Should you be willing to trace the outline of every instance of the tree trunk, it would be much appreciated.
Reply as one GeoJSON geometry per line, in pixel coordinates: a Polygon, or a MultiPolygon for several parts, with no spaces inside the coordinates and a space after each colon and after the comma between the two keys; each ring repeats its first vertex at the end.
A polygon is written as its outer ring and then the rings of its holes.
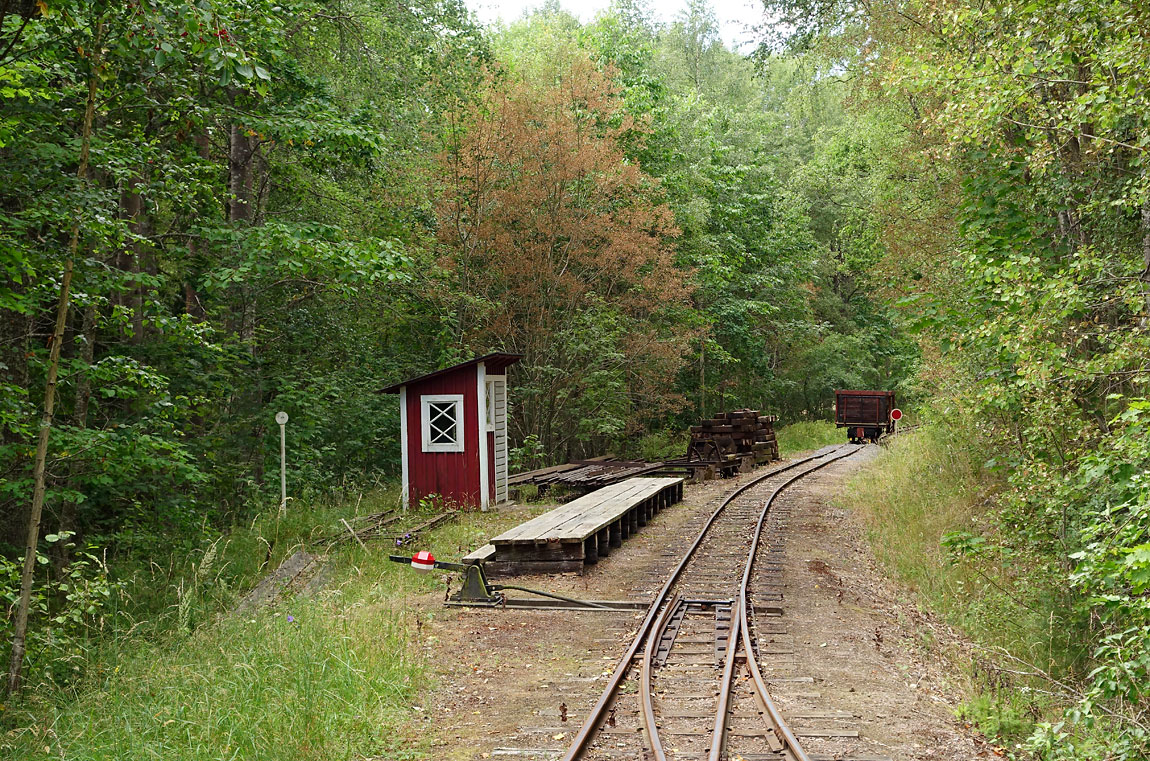
{"type": "MultiPolygon", "coordinates": [[[[84,310],[82,315],[80,357],[84,369],[77,375],[75,404],[73,414],[73,424],[79,429],[86,429],[91,397],[91,382],[90,369],[94,362],[96,334],[96,307],[90,303],[84,310]]],[[[67,499],[61,506],[60,515],[60,531],[76,532],[78,528],[76,509],[76,503],[67,499]]],[[[62,554],[60,559],[66,563],[70,562],[70,553],[62,542],[58,546],[62,554]]]]}
{"type": "Polygon", "coordinates": [[[1144,314],[1141,322],[1143,327],[1150,327],[1150,201],[1142,206],[1142,244],[1144,267],[1141,273],[1142,287],[1144,298],[1144,314]]]}
{"type": "MultiPolygon", "coordinates": [[[[70,292],[73,270],[73,262],[78,254],[82,210],[77,209],[71,231],[68,253],[60,286],[55,325],[50,351],[44,402],[34,463],[34,489],[31,510],[29,514],[20,594],[13,636],[10,661],[5,691],[10,694],[19,689],[26,646],[26,639],[32,584],[35,571],[40,522],[46,490],[46,464],[49,439],[53,418],[61,346],[68,316],[70,292]]],[[[96,25],[86,104],[82,126],[80,156],[77,174],[82,184],[87,180],[93,120],[99,77],[103,24],[102,19],[96,25]]]]}
{"type": "Polygon", "coordinates": [[[706,392],[705,369],[705,350],[706,338],[702,337],[700,343],[700,384],[699,388],[700,392],[700,419],[706,419],[706,392]]]}
{"type": "MultiPolygon", "coordinates": [[[[238,225],[245,225],[253,223],[253,190],[254,182],[253,161],[257,146],[255,139],[247,134],[247,128],[234,123],[230,128],[228,158],[228,220],[238,225]]],[[[241,291],[242,306],[238,315],[237,333],[246,346],[251,359],[254,376],[251,381],[254,391],[256,406],[261,408],[265,401],[262,375],[255,338],[257,326],[256,301],[244,287],[241,291]]],[[[262,485],[264,477],[265,441],[266,426],[260,421],[255,421],[252,430],[253,452],[253,477],[256,483],[262,485]]]]}
{"type": "Polygon", "coordinates": [[[239,125],[232,125],[230,132],[229,156],[228,205],[228,219],[233,222],[250,221],[251,217],[252,183],[251,161],[254,150],[253,141],[246,133],[247,129],[239,125]]]}
{"type": "MultiPolygon", "coordinates": [[[[191,271],[184,274],[184,292],[185,312],[197,321],[204,321],[206,313],[195,285],[195,281],[199,273],[201,254],[201,242],[193,238],[189,242],[189,267],[191,271]]],[[[202,130],[194,138],[198,155],[206,161],[210,159],[210,141],[207,132],[202,130]]]]}
{"type": "MultiPolygon", "coordinates": [[[[125,306],[130,310],[132,331],[131,343],[138,344],[143,340],[143,289],[139,281],[141,270],[140,262],[141,254],[139,241],[135,240],[123,250],[118,258],[117,267],[120,271],[130,273],[132,277],[130,289],[121,302],[125,306]]],[[[143,224],[142,220],[144,204],[143,198],[136,190],[142,181],[139,177],[133,177],[121,192],[121,207],[123,218],[127,220],[130,232],[135,236],[143,235],[143,224]]]]}

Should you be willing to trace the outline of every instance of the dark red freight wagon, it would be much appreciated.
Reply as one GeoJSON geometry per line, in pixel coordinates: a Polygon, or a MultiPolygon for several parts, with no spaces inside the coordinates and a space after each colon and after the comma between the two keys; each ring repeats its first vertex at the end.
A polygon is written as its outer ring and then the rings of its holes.
{"type": "Polygon", "coordinates": [[[894,391],[860,390],[835,390],[835,417],[836,427],[847,428],[848,440],[855,444],[868,440],[876,443],[882,434],[890,432],[893,428],[892,411],[896,408],[894,391]]]}

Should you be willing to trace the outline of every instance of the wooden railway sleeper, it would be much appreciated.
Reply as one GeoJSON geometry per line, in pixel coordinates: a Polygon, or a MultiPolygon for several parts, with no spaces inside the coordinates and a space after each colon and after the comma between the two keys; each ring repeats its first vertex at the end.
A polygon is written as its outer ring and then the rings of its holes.
{"type": "Polygon", "coordinates": [[[725,652],[726,652],[731,635],[732,604],[716,605],[714,610],[715,622],[715,665],[722,665],[725,652]]]}
{"type": "MultiPolygon", "coordinates": [[[[607,715],[630,668],[630,664],[640,648],[644,648],[640,678],[640,712],[649,748],[642,753],[645,759],[651,753],[655,759],[666,759],[655,723],[654,710],[650,688],[654,649],[681,594],[677,594],[667,603],[672,589],[722,512],[741,495],[768,479],[812,461],[825,458],[829,451],[801,459],[762,475],[741,486],[731,493],[706,521],[696,538],[663,584],[626,652],[608,679],[608,683],[563,757],[563,761],[574,761],[582,756],[607,715]]],[[[787,481],[774,492],[771,499],[786,486],[810,472],[842,457],[833,457],[787,481]]],[[[783,726],[790,746],[799,750],[793,761],[808,761],[793,737],[783,726]]],[[[746,629],[746,617],[739,615],[743,642],[750,643],[751,639],[746,629]]],[[[732,675],[735,664],[735,652],[726,662],[727,677],[732,675]]],[[[736,635],[728,638],[728,648],[737,650],[741,638],[736,635]]],[[[754,658],[743,658],[755,667],[754,658]]],[[[761,675],[757,675],[756,684],[762,684],[761,675]]],[[[745,600],[745,573],[743,592],[740,597],[745,600]]],[[[760,517],[758,531],[762,530],[762,517],[760,517]]],[[[601,554],[610,549],[600,546],[601,554]]],[[[750,652],[748,643],[743,651],[750,652]]],[[[725,722],[725,712],[719,716],[725,722]]],[[[737,604],[734,609],[739,610],[742,606],[737,604]]]]}

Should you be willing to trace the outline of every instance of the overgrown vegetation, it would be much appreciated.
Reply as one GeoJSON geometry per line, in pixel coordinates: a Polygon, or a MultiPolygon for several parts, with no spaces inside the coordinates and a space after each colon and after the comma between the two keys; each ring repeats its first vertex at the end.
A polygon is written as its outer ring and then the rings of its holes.
{"type": "Polygon", "coordinates": [[[846,434],[844,429],[836,428],[832,422],[826,421],[803,421],[783,426],[777,429],[777,433],[780,455],[785,457],[798,452],[817,449],[825,446],[842,444],[846,442],[846,434]]]}
{"type": "MultiPolygon", "coordinates": [[[[851,480],[847,505],[864,515],[877,557],[926,605],[969,634],[978,647],[970,673],[978,691],[960,713],[990,735],[1043,756],[1070,739],[1060,714],[1072,715],[1103,696],[1088,682],[1106,672],[1099,659],[1109,655],[1107,639],[1099,640],[1098,621],[1082,615],[1085,598],[1081,580],[1091,576],[1079,570],[1068,585],[1065,566],[1034,542],[1033,527],[1002,509],[1014,497],[1012,484],[995,462],[985,460],[987,442],[974,433],[932,423],[892,442],[876,464],[851,480]],[[1051,740],[1052,730],[1065,735],[1051,740]]],[[[1102,716],[1091,722],[1090,730],[1076,729],[1078,746],[1099,753],[1124,732],[1123,719],[1101,706],[1102,716]]],[[[1112,580],[1133,564],[1107,569],[1112,580]]],[[[1123,603],[1121,593],[1106,601],[1114,607],[1123,603]]],[[[1128,553],[1106,548],[1121,558],[1128,553]]]]}
{"type": "MultiPolygon", "coordinates": [[[[638,0],[619,0],[587,24],[551,4],[499,29],[480,29],[459,0],[128,0],[0,0],[0,586],[6,635],[18,620],[21,553],[32,563],[26,708],[6,710],[4,728],[33,726],[39,708],[79,718],[60,695],[96,696],[108,642],[132,633],[177,662],[195,657],[219,606],[338,508],[398,470],[397,410],[380,386],[484,351],[513,350],[527,355],[513,372],[512,457],[521,468],[608,451],[663,457],[689,422],[716,410],[750,406],[782,415],[784,450],[839,441],[825,425],[834,387],[891,388],[940,423],[899,443],[887,462],[906,486],[893,504],[901,521],[884,540],[892,566],[955,621],[978,633],[996,618],[1009,621],[990,643],[1057,681],[1057,696],[1037,712],[1028,752],[1041,759],[1132,759],[1150,756],[1150,451],[1147,359],[1150,355],[1150,67],[1150,5],[1105,1],[764,0],[774,26],[753,61],[726,48],[705,0],[691,0],[673,23],[662,23],[638,0]],[[291,414],[289,489],[305,506],[275,524],[276,410],[291,414]],[[23,548],[34,492],[43,496],[44,528],[23,548]]],[[[262,658],[298,630],[257,619],[262,658]]],[[[244,735],[222,728],[187,739],[188,752],[244,735]]],[[[268,694],[296,695],[289,677],[266,675],[268,694]]],[[[381,611],[346,623],[392,625],[381,611]]],[[[1021,734],[1010,702],[999,721],[1021,734]]]]}
{"type": "Polygon", "coordinates": [[[15,757],[146,758],[216,759],[231,756],[255,759],[360,759],[365,751],[378,754],[412,750],[397,730],[410,718],[410,701],[420,688],[424,659],[409,634],[408,616],[392,608],[396,598],[379,593],[365,599],[344,594],[328,601],[304,600],[273,613],[261,612],[251,617],[231,617],[188,637],[175,637],[120,658],[63,708],[50,710],[48,728],[29,727],[3,742],[15,757]]]}
{"type": "MultiPolygon", "coordinates": [[[[150,589],[175,596],[164,600],[130,600],[137,626],[112,633],[93,623],[83,639],[84,680],[45,680],[29,686],[30,701],[4,706],[9,731],[0,740],[5,757],[146,758],[212,759],[233,756],[256,759],[349,759],[376,755],[408,759],[427,749],[406,730],[413,718],[412,701],[426,687],[424,619],[408,606],[411,597],[442,589],[444,576],[413,574],[408,567],[385,561],[388,544],[376,542],[365,549],[348,537],[327,555],[329,585],[314,596],[287,599],[272,608],[235,612],[236,598],[307,538],[313,551],[319,540],[346,532],[337,517],[398,508],[393,489],[298,508],[286,524],[278,521],[274,505],[250,527],[235,529],[190,561],[187,573],[161,568],[151,580],[131,579],[127,586],[133,592],[150,589]],[[269,562],[267,551],[272,544],[286,548],[269,562]]],[[[465,514],[418,542],[442,557],[458,557],[488,536],[523,519],[523,514],[465,514]]],[[[105,610],[100,624],[109,627],[129,611],[105,610]]],[[[429,515],[415,510],[401,522],[413,527],[429,515]]]]}
{"type": "Polygon", "coordinates": [[[1150,609],[1145,605],[1150,459],[1146,445],[1150,343],[1150,193],[1146,165],[1150,142],[1146,121],[1150,77],[1147,4],[1054,0],[978,3],[959,0],[866,3],[772,0],[766,6],[794,25],[771,48],[822,59],[827,71],[855,82],[855,118],[889,147],[867,171],[878,187],[875,206],[893,293],[919,332],[927,361],[920,379],[949,435],[976,442],[975,464],[995,486],[993,498],[972,506],[972,524],[945,539],[946,550],[974,576],[969,582],[1002,586],[1001,594],[974,595],[998,610],[973,610],[972,632],[1023,626],[1004,658],[1021,658],[1053,676],[1065,715],[1043,713],[1027,745],[1041,759],[1138,759],[1150,756],[1150,671],[1150,609]]]}

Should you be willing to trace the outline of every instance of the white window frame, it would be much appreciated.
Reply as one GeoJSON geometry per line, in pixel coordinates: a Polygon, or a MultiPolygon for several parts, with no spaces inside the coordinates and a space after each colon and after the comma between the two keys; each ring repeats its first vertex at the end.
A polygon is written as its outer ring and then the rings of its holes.
{"type": "Polygon", "coordinates": [[[464,423],[464,398],[462,394],[441,394],[439,395],[421,395],[421,440],[423,452],[463,452],[465,438],[464,423]],[[453,402],[455,407],[456,441],[449,443],[431,443],[431,435],[430,404],[453,402]]]}

